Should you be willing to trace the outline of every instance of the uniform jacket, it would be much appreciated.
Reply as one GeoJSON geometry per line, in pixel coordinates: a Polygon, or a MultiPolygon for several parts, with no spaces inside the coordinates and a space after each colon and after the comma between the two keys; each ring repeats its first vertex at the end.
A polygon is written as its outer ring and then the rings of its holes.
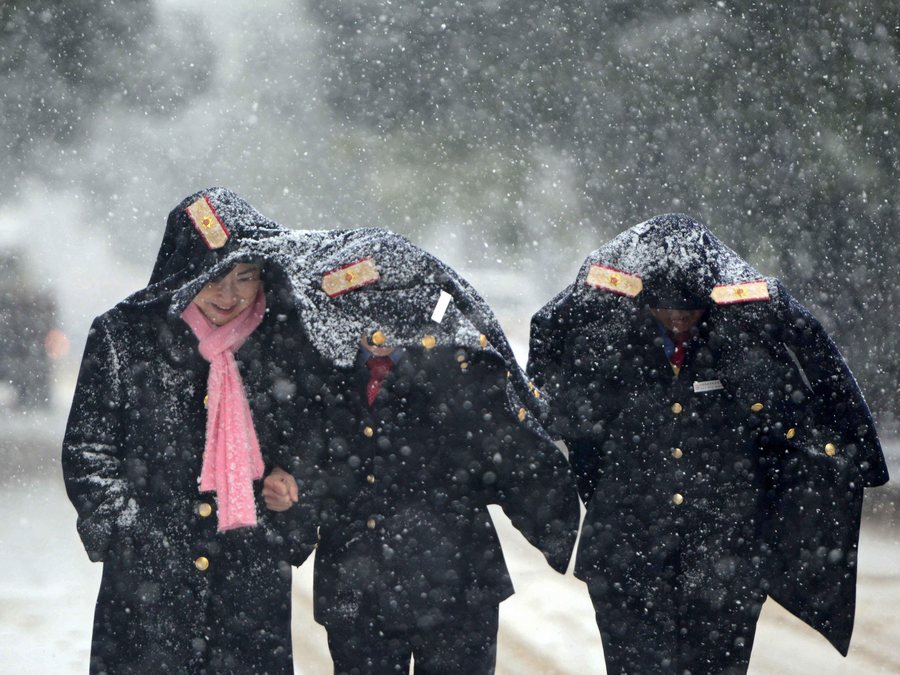
{"type": "MultiPolygon", "coordinates": [[[[134,673],[292,672],[290,630],[290,565],[302,562],[314,545],[315,535],[298,508],[277,516],[258,503],[259,526],[217,533],[215,496],[198,492],[206,423],[205,400],[209,364],[198,355],[196,337],[178,315],[183,306],[173,305],[173,293],[191,283],[197,290],[224,257],[240,254],[242,242],[281,231],[231,192],[214,188],[188,198],[172,212],[150,286],[96,319],[89,334],[64,441],[62,459],[67,491],[78,513],[78,530],[90,559],[105,565],[95,615],[91,667],[93,672],[134,673]],[[231,236],[221,251],[209,250],[185,215],[185,207],[206,196],[231,236]]],[[[296,454],[293,444],[314,404],[304,388],[310,372],[316,372],[315,357],[300,336],[296,317],[278,296],[278,276],[268,274],[268,311],[261,324],[236,355],[267,470],[296,454]]]]}
{"type": "Polygon", "coordinates": [[[329,384],[326,400],[324,477],[320,485],[320,536],[314,576],[315,616],[324,625],[376,613],[398,629],[423,629],[499,603],[514,591],[486,505],[500,504],[513,523],[559,572],[565,571],[577,528],[578,506],[570,472],[564,457],[546,435],[536,434],[509,405],[506,366],[484,349],[407,349],[388,376],[372,408],[364,397],[369,373],[365,365],[337,370],[329,384]]]}
{"type": "Polygon", "coordinates": [[[635,572],[648,552],[677,542],[683,533],[718,531],[716,554],[734,558],[765,592],[826,636],[844,654],[852,629],[855,596],[856,554],[863,487],[883,484],[888,476],[871,416],[855,381],[841,355],[815,318],[774,279],[764,277],[688,216],[664,215],[633,227],[588,257],[575,281],[533,317],[529,372],[552,398],[553,430],[568,443],[587,512],[575,572],[584,579],[615,581],[635,572]],[[685,366],[677,377],[666,359],[658,329],[646,309],[645,296],[671,284],[688,288],[693,295],[711,298],[710,307],[689,349],[685,366]],[[726,528],[739,523],[737,533],[726,528]]]}

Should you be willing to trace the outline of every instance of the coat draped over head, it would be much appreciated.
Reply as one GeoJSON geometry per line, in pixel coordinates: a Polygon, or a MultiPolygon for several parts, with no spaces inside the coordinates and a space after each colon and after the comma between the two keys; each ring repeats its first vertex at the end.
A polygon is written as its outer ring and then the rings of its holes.
{"type": "Polygon", "coordinates": [[[281,269],[259,254],[263,241],[286,235],[286,230],[265,217],[229,189],[211,188],[187,197],[170,214],[150,284],[95,320],[90,331],[63,444],[62,463],[68,494],[78,513],[77,527],[90,559],[105,563],[95,612],[91,672],[141,673],[170,672],[291,672],[289,565],[302,562],[315,545],[315,533],[300,507],[279,515],[265,509],[255,483],[257,526],[217,532],[217,499],[197,486],[205,441],[208,363],[198,352],[197,338],[180,315],[202,286],[238,262],[260,263],[269,307],[260,324],[235,355],[267,471],[293,457],[292,441],[316,414],[314,374],[323,370],[318,355],[303,338],[296,310],[284,297],[285,280],[281,269]]]}
{"type": "MultiPolygon", "coordinates": [[[[881,486],[889,478],[872,418],[856,382],[840,352],[814,316],[791,295],[777,279],[765,277],[716,238],[705,226],[686,215],[667,213],[630,228],[588,256],[574,281],[533,316],[528,372],[551,400],[551,431],[572,447],[600,448],[609,441],[617,395],[627,397],[628,388],[653,381],[643,356],[634,352],[634,337],[656,329],[646,307],[675,306],[681,297],[707,308],[700,330],[713,356],[709,380],[722,390],[736,418],[726,421],[721,430],[741,432],[734,442],[753,441],[764,482],[756,550],[765,554],[763,588],[767,593],[830,640],[845,655],[852,630],[855,601],[856,557],[863,487],[881,486]],[[666,304],[674,292],[676,304],[666,304]]],[[[598,477],[603,478],[602,460],[593,451],[572,460],[584,495],[589,496],[598,477]]],[[[646,426],[635,420],[633,434],[646,434],[646,426]]]]}

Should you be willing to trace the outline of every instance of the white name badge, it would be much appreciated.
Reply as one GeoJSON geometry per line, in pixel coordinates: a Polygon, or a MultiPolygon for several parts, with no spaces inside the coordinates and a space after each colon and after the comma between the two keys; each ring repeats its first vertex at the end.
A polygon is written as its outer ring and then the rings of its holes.
{"type": "Polygon", "coordinates": [[[698,381],[693,383],[693,391],[696,393],[701,393],[725,389],[722,383],[720,380],[709,380],[707,381],[698,381]]]}
{"type": "Polygon", "coordinates": [[[440,296],[432,313],[431,320],[441,324],[448,307],[453,298],[450,294],[442,290],[440,296]]]}

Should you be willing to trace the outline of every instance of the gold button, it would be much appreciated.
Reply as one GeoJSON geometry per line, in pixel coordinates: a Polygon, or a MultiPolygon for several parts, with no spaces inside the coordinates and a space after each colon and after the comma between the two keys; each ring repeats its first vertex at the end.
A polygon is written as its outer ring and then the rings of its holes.
{"type": "Polygon", "coordinates": [[[834,457],[837,453],[837,449],[835,445],[831,443],[826,443],[824,450],[826,455],[830,457],[834,457]]]}
{"type": "Polygon", "coordinates": [[[433,349],[436,345],[436,340],[435,336],[431,335],[425,335],[421,341],[422,345],[427,349],[433,349]]]}
{"type": "Polygon", "coordinates": [[[676,402],[672,405],[671,409],[674,414],[679,414],[683,411],[683,407],[680,403],[676,402]]]}
{"type": "Polygon", "coordinates": [[[196,569],[202,572],[207,570],[209,566],[209,560],[205,556],[201,556],[196,558],[194,562],[196,569]]]}
{"type": "Polygon", "coordinates": [[[672,497],[672,501],[676,506],[679,505],[683,504],[684,500],[684,496],[679,493],[675,493],[672,497]]]}
{"type": "Polygon", "coordinates": [[[374,430],[371,426],[367,426],[363,428],[363,433],[366,437],[371,438],[374,434],[374,430]]]}
{"type": "Polygon", "coordinates": [[[374,475],[370,474],[367,477],[367,479],[368,483],[373,484],[375,481],[376,480],[374,475]]]}
{"type": "Polygon", "coordinates": [[[794,428],[789,428],[787,432],[786,433],[786,438],[789,440],[793,438],[796,434],[796,429],[794,428]]]}
{"type": "Polygon", "coordinates": [[[213,510],[211,504],[203,502],[205,503],[200,503],[197,507],[197,512],[199,516],[204,518],[208,517],[212,514],[213,510]]]}
{"type": "Polygon", "coordinates": [[[679,459],[683,457],[683,452],[681,448],[675,447],[672,452],[672,455],[675,459],[679,459]]]}
{"type": "Polygon", "coordinates": [[[488,339],[486,335],[482,334],[481,334],[479,338],[479,343],[482,348],[485,348],[488,344],[488,339]]]}
{"type": "Polygon", "coordinates": [[[466,355],[463,353],[458,353],[456,356],[456,360],[460,363],[462,363],[466,361],[466,355]]]}
{"type": "Polygon", "coordinates": [[[203,402],[204,407],[208,407],[209,397],[209,396],[207,393],[204,397],[203,402]]]}
{"type": "Polygon", "coordinates": [[[371,343],[377,346],[383,345],[386,341],[386,336],[382,331],[378,330],[372,334],[371,339],[371,343]]]}
{"type": "Polygon", "coordinates": [[[367,525],[368,529],[375,529],[376,525],[376,522],[374,518],[369,518],[367,522],[367,525]]]}
{"type": "Polygon", "coordinates": [[[463,371],[467,370],[469,364],[465,361],[464,361],[460,363],[460,367],[463,371]]]}
{"type": "Polygon", "coordinates": [[[758,402],[753,404],[750,408],[752,412],[759,412],[763,410],[765,405],[759,402],[758,402]]]}
{"type": "Polygon", "coordinates": [[[520,407],[518,411],[517,416],[519,421],[521,422],[525,420],[526,418],[526,411],[524,407],[520,407]]]}

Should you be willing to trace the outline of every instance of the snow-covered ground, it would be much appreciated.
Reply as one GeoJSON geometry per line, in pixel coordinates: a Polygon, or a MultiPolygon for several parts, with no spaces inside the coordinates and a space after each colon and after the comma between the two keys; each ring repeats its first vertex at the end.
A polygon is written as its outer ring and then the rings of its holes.
{"type": "MultiPolygon", "coordinates": [[[[0,440],[0,662],[0,672],[21,674],[82,673],[87,671],[93,605],[100,578],[101,566],[88,562],[74,528],[75,515],[65,495],[57,457],[65,411],[58,410],[47,415],[17,419],[7,416],[0,440]]],[[[864,523],[860,548],[860,570],[857,624],[848,658],[842,658],[824,639],[770,601],[764,606],[749,672],[757,674],[797,673],[840,674],[900,673],[900,538],[895,524],[869,519],[864,523]]],[[[603,673],[602,650],[586,588],[570,574],[558,575],[547,566],[539,552],[529,546],[498,509],[493,513],[518,593],[501,605],[498,675],[603,673]]],[[[313,622],[311,600],[312,563],[310,559],[295,575],[293,628],[296,672],[308,675],[331,673],[324,630],[313,622]]]]}

